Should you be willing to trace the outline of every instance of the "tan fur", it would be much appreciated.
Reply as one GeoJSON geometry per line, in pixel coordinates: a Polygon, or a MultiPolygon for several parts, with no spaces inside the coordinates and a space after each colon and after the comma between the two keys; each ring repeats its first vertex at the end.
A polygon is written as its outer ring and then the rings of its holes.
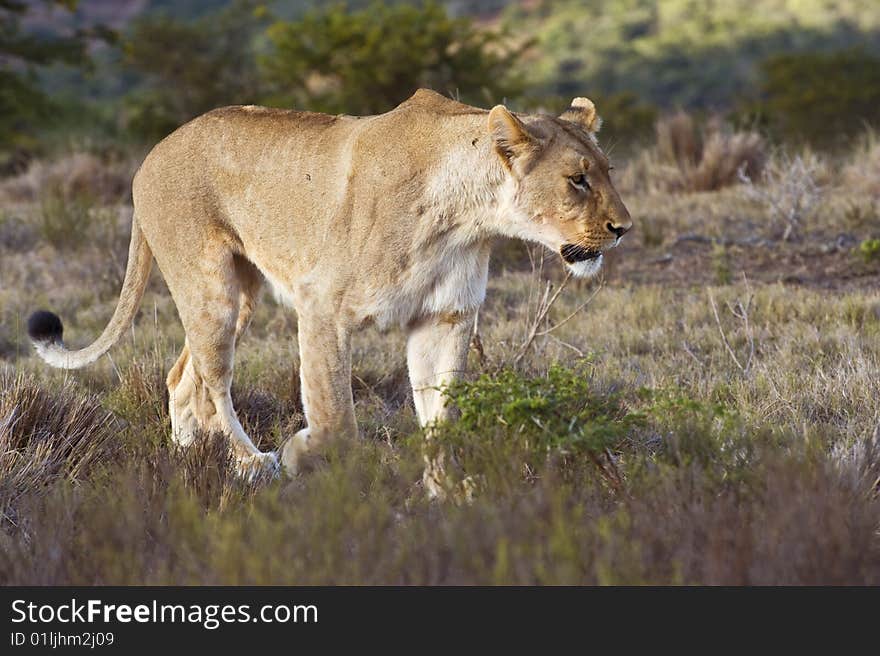
{"type": "MultiPolygon", "coordinates": [[[[116,315],[97,343],[79,352],[46,345],[40,354],[72,369],[100,357],[130,324],[145,285],[151,253],[165,277],[186,332],[186,346],[167,378],[174,438],[186,445],[198,427],[227,432],[245,471],[256,471],[275,462],[273,454],[261,454],[240,427],[230,396],[235,341],[245,329],[263,279],[297,311],[303,400],[308,426],[285,444],[280,458],[288,473],[297,473],[302,456],[330,439],[356,435],[350,378],[350,336],[363,325],[400,326],[410,333],[407,357],[419,421],[426,426],[447,413],[437,388],[463,371],[474,313],[484,299],[491,238],[502,234],[540,243],[557,252],[563,244],[575,244],[599,253],[618,243],[610,228],[629,229],[630,219],[609,178],[608,163],[591,134],[599,122],[591,103],[577,98],[566,118],[514,115],[500,105],[488,112],[422,90],[387,114],[360,118],[251,107],[231,107],[212,111],[181,127],[152,150],[133,179],[135,213],[129,269],[116,315]],[[570,175],[588,175],[591,191],[583,193],[572,187],[570,175]]],[[[601,258],[571,266],[576,273],[591,273],[601,258]]]]}

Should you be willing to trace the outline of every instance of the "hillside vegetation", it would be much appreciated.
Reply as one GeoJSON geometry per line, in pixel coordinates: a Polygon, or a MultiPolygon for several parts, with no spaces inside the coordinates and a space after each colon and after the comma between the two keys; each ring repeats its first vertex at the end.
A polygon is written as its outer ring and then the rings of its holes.
{"type": "Polygon", "coordinates": [[[880,7],[871,0],[828,2],[824,0],[723,0],[708,1],[678,0],[624,0],[616,3],[597,0],[549,0],[535,3],[513,3],[504,16],[520,35],[532,35],[538,40],[528,64],[531,83],[549,93],[566,96],[595,89],[603,93],[629,91],[660,107],[724,108],[733,106],[760,81],[758,66],[767,56],[789,52],[824,52],[850,48],[857,44],[872,53],[880,53],[880,7]]]}
{"type": "Polygon", "coordinates": [[[71,146],[107,149],[149,145],[182,122],[216,105],[256,103],[349,113],[386,111],[420,85],[484,105],[505,101],[516,108],[558,111],[574,96],[588,95],[610,109],[606,134],[615,142],[649,139],[655,117],[680,108],[724,115],[742,125],[756,126],[777,140],[800,140],[844,149],[865,124],[880,125],[877,72],[880,68],[880,6],[871,0],[732,0],[728,2],[692,2],[688,0],[628,0],[613,3],[590,0],[383,2],[318,3],[304,0],[200,0],[192,2],[123,2],[110,8],[99,0],[49,3],[54,9],[31,8],[19,22],[13,12],[9,25],[21,24],[22,35],[13,28],[0,44],[0,52],[10,51],[24,34],[70,38],[75,28],[88,46],[88,67],[76,59],[38,56],[33,77],[53,101],[49,108],[38,94],[12,93],[5,101],[17,138],[0,121],[0,156],[17,165],[30,153],[51,151],[71,146]]]}

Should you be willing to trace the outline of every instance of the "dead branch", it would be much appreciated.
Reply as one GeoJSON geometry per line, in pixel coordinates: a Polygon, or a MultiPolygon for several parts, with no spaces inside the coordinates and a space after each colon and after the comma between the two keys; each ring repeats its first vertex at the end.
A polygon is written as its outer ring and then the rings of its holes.
{"type": "Polygon", "coordinates": [[[755,352],[754,337],[749,317],[751,305],[754,297],[746,280],[746,284],[749,291],[749,297],[744,305],[740,299],[733,304],[727,303],[728,310],[738,319],[742,321],[749,349],[745,364],[742,363],[731,345],[725,332],[720,318],[715,300],[711,290],[708,291],[710,306],[724,346],[736,366],[747,376],[751,368],[755,352]]]}
{"type": "Polygon", "coordinates": [[[604,286],[604,279],[596,288],[590,296],[565,318],[548,328],[537,333],[538,336],[544,336],[556,330],[565,324],[584,309],[595,297],[604,286]]]}
{"type": "Polygon", "coordinates": [[[571,278],[572,274],[567,272],[565,278],[551,295],[552,282],[547,281],[542,297],[538,304],[534,318],[531,320],[528,332],[526,338],[522,344],[513,360],[514,367],[521,361],[536,338],[539,334],[539,330],[551,309],[556,302],[562,292],[567,286],[571,278]]]}

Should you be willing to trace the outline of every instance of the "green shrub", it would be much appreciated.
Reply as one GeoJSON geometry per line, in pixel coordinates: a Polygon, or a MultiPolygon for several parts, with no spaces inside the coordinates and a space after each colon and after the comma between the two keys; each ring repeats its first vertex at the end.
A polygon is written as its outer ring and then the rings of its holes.
{"type": "Polygon", "coordinates": [[[642,416],[628,411],[617,393],[602,393],[594,387],[589,361],[583,360],[571,369],[554,363],[543,377],[529,378],[514,370],[505,370],[493,375],[485,374],[472,381],[460,381],[445,389],[444,393],[459,415],[456,421],[441,424],[435,428],[437,439],[431,441],[433,448],[450,448],[466,474],[491,479],[495,485],[506,486],[523,474],[528,478],[540,471],[548,461],[562,462],[562,470],[566,470],[565,461],[582,462],[585,456],[594,460],[608,449],[615,449],[642,421],[642,416]],[[498,458],[501,453],[507,454],[509,458],[498,458]]]}
{"type": "Polygon", "coordinates": [[[628,413],[616,394],[600,395],[592,387],[588,361],[583,361],[579,366],[568,368],[558,364],[551,365],[545,377],[528,378],[513,370],[505,370],[494,376],[486,374],[471,382],[458,382],[445,391],[460,414],[457,425],[464,432],[482,434],[500,425],[517,438],[532,441],[536,450],[600,451],[619,442],[640,418],[628,413]]]}
{"type": "Polygon", "coordinates": [[[880,261],[880,239],[873,238],[862,241],[858,248],[859,253],[865,262],[866,263],[872,263],[880,261]]]}
{"type": "Polygon", "coordinates": [[[717,485],[733,485],[749,481],[750,471],[766,454],[775,453],[781,445],[792,441],[792,436],[767,425],[758,427],[751,425],[737,412],[724,403],[702,401],[682,395],[678,390],[641,390],[644,403],[643,409],[649,428],[648,434],[655,436],[655,448],[637,453],[637,461],[643,458],[654,465],[684,468],[697,466],[705,471],[707,479],[717,485]]]}

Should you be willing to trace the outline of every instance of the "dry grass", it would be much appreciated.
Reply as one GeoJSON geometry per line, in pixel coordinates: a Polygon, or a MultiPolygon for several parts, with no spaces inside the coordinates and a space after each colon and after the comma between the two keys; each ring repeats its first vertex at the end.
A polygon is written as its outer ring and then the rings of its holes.
{"type": "Polygon", "coordinates": [[[745,185],[745,192],[748,197],[767,206],[774,221],[784,226],[782,236],[783,242],[799,233],[804,222],[812,213],[821,201],[822,190],[817,180],[822,164],[815,155],[789,157],[784,154],[775,160],[765,173],[765,184],[761,186],[755,185],[751,177],[743,170],[739,170],[739,177],[745,185]]]}
{"type": "Polygon", "coordinates": [[[738,183],[739,172],[744,171],[751,179],[759,179],[768,155],[764,140],[758,133],[734,131],[715,118],[700,126],[693,116],[684,112],[679,112],[671,116],[659,119],[655,127],[656,141],[654,147],[643,152],[630,167],[626,186],[648,191],[684,192],[713,191],[738,183]]]}
{"type": "Polygon", "coordinates": [[[19,528],[22,521],[17,512],[18,500],[23,496],[42,492],[60,479],[75,483],[85,481],[95,469],[113,459],[117,444],[114,437],[120,421],[103,408],[94,396],[77,395],[69,385],[54,389],[43,388],[19,374],[15,376],[8,372],[0,372],[0,500],[0,511],[5,522],[19,528]]]}
{"type": "MultiPolygon", "coordinates": [[[[92,224],[92,238],[73,250],[50,244],[39,229],[39,201],[6,206],[3,213],[26,239],[0,240],[0,507],[0,583],[87,584],[539,583],[880,584],[880,388],[880,266],[873,270],[837,237],[850,230],[856,245],[876,228],[847,216],[852,202],[869,203],[826,166],[820,178],[827,192],[794,243],[769,239],[770,209],[747,198],[740,187],[713,192],[629,196],[637,229],[609,262],[604,282],[571,281],[547,307],[563,276],[554,259],[532,261],[523,247],[507,245],[495,262],[471,368],[495,386],[478,383],[459,391],[470,421],[446,427],[437,445],[455,450],[465,472],[479,482],[471,505],[431,504],[421,490],[422,444],[407,385],[403,334],[363,332],[354,340],[353,385],[362,439],[334,446],[307,476],[253,488],[232,476],[222,439],[209,435],[184,452],[170,445],[163,378],[182,344],[182,332],[161,277],[154,277],[132,331],[106,359],[76,374],[47,370],[30,355],[21,324],[35,306],[52,306],[64,316],[70,344],[86,344],[103,326],[115,305],[118,282],[108,251],[125,252],[105,223],[92,224]],[[545,417],[553,420],[515,423],[515,417],[545,417]]],[[[274,448],[302,425],[296,370],[296,318],[266,297],[238,353],[234,395],[245,427],[264,449],[274,448]]],[[[97,206],[117,213],[121,228],[130,209],[97,206]]]]}

